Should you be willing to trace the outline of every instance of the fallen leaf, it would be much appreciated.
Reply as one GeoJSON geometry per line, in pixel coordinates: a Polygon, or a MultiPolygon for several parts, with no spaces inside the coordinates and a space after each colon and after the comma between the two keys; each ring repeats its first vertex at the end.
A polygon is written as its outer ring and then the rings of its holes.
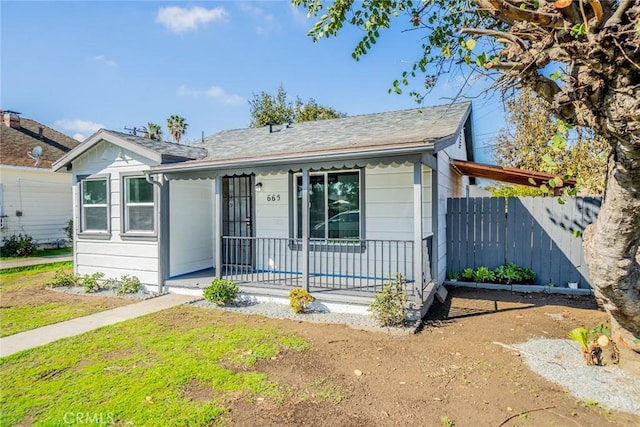
{"type": "Polygon", "coordinates": [[[354,369],[354,374],[359,377],[363,375],[362,371],[356,369],[355,371],[354,369]]]}

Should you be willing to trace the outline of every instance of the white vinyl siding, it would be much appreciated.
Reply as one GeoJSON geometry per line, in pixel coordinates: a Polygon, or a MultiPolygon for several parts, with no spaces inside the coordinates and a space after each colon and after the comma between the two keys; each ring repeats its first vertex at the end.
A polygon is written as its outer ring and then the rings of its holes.
{"type": "MultiPolygon", "coordinates": [[[[109,225],[111,231],[104,240],[95,240],[95,236],[79,234],[75,242],[75,267],[78,274],[84,275],[99,271],[104,273],[106,278],[118,278],[125,274],[137,276],[144,285],[158,285],[159,260],[157,239],[141,240],[137,237],[133,240],[125,233],[115,232],[124,230],[123,204],[124,200],[124,186],[122,180],[123,176],[141,176],[143,172],[156,163],[151,160],[129,151],[102,141],[97,144],[73,162],[73,172],[76,177],[109,175],[109,225]]],[[[75,200],[76,206],[74,213],[76,220],[81,214],[78,196],[75,200]]],[[[157,218],[154,218],[154,227],[157,227],[157,218]]],[[[79,183],[75,192],[80,193],[79,183]]]]}
{"type": "Polygon", "coordinates": [[[55,173],[48,169],[29,167],[16,167],[4,165],[0,165],[0,174],[3,188],[2,201],[2,209],[4,228],[0,229],[0,241],[14,234],[26,234],[32,237],[37,244],[54,244],[67,238],[63,229],[71,218],[73,214],[72,183],[73,175],[66,173],[55,173]]]}

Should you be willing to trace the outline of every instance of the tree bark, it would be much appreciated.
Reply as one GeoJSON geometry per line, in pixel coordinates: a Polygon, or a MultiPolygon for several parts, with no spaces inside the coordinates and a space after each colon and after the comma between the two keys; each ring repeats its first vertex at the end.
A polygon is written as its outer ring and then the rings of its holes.
{"type": "Polygon", "coordinates": [[[601,208],[596,222],[585,230],[584,239],[585,257],[589,266],[591,280],[595,288],[595,293],[612,319],[611,325],[614,341],[635,351],[640,354],[640,275],[640,138],[631,131],[625,140],[615,136],[612,152],[609,159],[606,189],[601,208]]]}

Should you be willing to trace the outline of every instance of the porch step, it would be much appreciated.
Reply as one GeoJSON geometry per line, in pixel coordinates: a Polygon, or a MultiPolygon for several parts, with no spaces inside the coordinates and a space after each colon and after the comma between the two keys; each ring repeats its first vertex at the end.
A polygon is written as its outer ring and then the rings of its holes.
{"type": "MultiPolygon", "coordinates": [[[[315,297],[315,301],[310,307],[315,310],[320,311],[340,313],[347,313],[369,315],[368,307],[373,300],[373,296],[363,295],[356,292],[344,290],[310,289],[310,293],[315,297]]],[[[281,287],[264,287],[238,284],[243,299],[249,299],[261,302],[274,302],[288,305],[290,289],[281,287]]],[[[202,297],[204,289],[195,287],[168,286],[166,290],[171,293],[189,295],[202,297]]]]}

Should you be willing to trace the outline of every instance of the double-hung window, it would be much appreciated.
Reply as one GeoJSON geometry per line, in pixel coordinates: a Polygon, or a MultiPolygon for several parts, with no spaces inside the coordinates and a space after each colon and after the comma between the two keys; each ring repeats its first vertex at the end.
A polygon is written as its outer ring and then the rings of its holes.
{"type": "MultiPolygon", "coordinates": [[[[360,181],[360,171],[356,170],[347,171],[312,173],[310,177],[309,196],[309,237],[319,239],[361,239],[360,181]]],[[[302,214],[302,175],[295,175],[296,202],[295,207],[295,230],[297,239],[302,237],[302,214]]]]}
{"type": "Polygon", "coordinates": [[[153,185],[147,181],[145,177],[137,176],[123,176],[123,189],[124,193],[123,202],[123,230],[124,234],[131,233],[153,234],[155,231],[155,190],[153,185]]]}
{"type": "Polygon", "coordinates": [[[110,231],[109,224],[109,177],[96,177],[84,178],[80,180],[80,199],[81,233],[94,234],[106,234],[110,231]]]}

